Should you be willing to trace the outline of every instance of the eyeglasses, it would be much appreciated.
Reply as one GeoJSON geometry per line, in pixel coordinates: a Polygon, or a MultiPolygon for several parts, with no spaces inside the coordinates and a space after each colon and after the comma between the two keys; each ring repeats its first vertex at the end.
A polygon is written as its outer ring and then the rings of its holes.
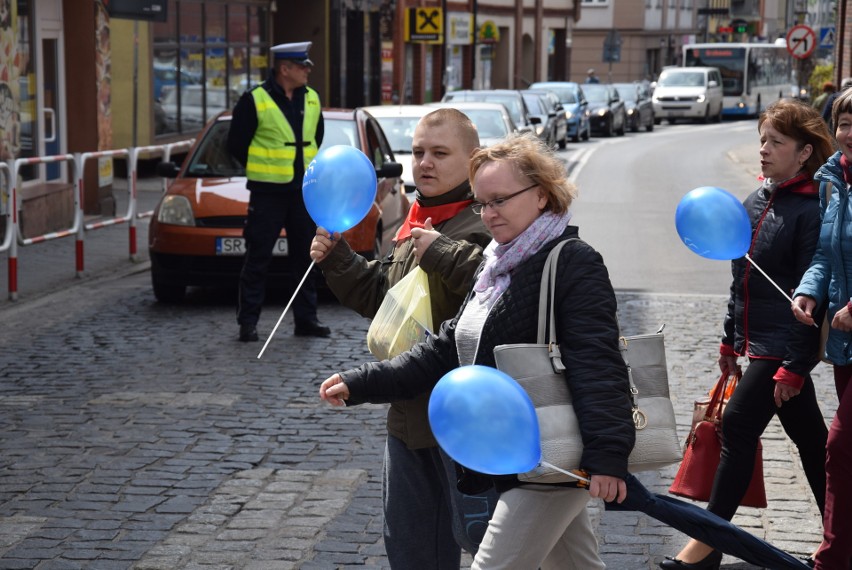
{"type": "Polygon", "coordinates": [[[495,210],[497,210],[503,207],[507,201],[539,185],[538,183],[535,183],[518,191],[503,197],[492,200],[484,203],[475,201],[470,205],[475,214],[482,214],[489,207],[495,210]]]}

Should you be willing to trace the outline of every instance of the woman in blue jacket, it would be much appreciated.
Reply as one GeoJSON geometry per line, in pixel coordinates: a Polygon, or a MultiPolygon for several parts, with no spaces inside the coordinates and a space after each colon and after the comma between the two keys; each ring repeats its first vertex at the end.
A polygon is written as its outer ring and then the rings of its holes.
{"type": "MultiPolygon", "coordinates": [[[[732,519],[749,487],[760,436],[776,414],[785,431],[796,446],[816,504],[822,513],[825,493],[825,447],[827,428],[818,404],[810,371],[817,362],[818,330],[798,322],[788,311],[789,302],[754,266],[751,261],[744,257],[732,261],[732,282],[718,362],[723,375],[736,373],[738,357],[743,356],[749,361],[741,380],[725,408],[722,424],[723,438],[720,463],[714,479],[708,510],[727,520],[732,519]]],[[[792,100],[781,100],[767,107],[759,120],[761,172],[764,178],[762,186],[747,197],[743,203],[751,221],[752,235],[748,256],[783,290],[792,292],[809,266],[816,247],[820,221],[818,193],[813,178],[816,171],[833,151],[831,136],[822,118],[811,106],[792,100]]],[[[719,568],[723,553],[692,539],[674,559],[665,560],[659,564],[664,569],[698,570],[719,568]]]]}
{"type": "Polygon", "coordinates": [[[836,126],[835,136],[840,149],[818,171],[815,178],[820,184],[820,199],[824,210],[816,253],[794,294],[793,313],[802,323],[813,325],[821,310],[827,309],[827,318],[830,326],[823,356],[832,363],[839,404],[828,434],[826,461],[826,496],[824,518],[824,541],[815,557],[815,568],[823,570],[846,570],[852,568],[852,466],[852,391],[849,387],[852,376],[852,254],[852,205],[849,188],[852,177],[852,88],[837,97],[832,110],[832,124],[836,126]]]}

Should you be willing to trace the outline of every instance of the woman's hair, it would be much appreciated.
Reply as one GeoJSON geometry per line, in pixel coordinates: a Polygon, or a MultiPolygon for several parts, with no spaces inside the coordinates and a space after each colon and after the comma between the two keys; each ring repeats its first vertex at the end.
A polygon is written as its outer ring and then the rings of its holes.
{"type": "Polygon", "coordinates": [[[803,165],[803,169],[812,177],[833,153],[835,149],[833,139],[822,116],[811,106],[799,101],[790,99],[781,99],[769,105],[761,115],[758,121],[758,131],[767,120],[780,133],[795,140],[801,150],[807,143],[811,145],[813,150],[810,156],[803,165]]]}
{"type": "Polygon", "coordinates": [[[511,134],[498,143],[475,152],[470,161],[469,176],[472,183],[478,170],[486,164],[493,162],[508,162],[522,175],[538,185],[547,200],[545,209],[560,215],[567,211],[576,195],[576,187],[567,180],[566,165],[539,139],[531,133],[511,134]]]}
{"type": "Polygon", "coordinates": [[[842,113],[852,113],[852,88],[847,88],[837,96],[833,104],[831,112],[832,124],[836,130],[839,116],[842,113]]]}

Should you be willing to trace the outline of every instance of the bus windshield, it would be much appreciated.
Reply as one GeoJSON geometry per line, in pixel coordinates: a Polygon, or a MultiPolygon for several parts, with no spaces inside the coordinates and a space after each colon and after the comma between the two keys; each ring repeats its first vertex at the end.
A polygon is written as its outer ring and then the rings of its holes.
{"type": "Polygon", "coordinates": [[[710,67],[717,67],[720,71],[722,79],[723,94],[727,96],[734,96],[741,95],[745,86],[745,75],[746,48],[709,48],[692,48],[685,50],[685,67],[705,66],[710,67]]]}

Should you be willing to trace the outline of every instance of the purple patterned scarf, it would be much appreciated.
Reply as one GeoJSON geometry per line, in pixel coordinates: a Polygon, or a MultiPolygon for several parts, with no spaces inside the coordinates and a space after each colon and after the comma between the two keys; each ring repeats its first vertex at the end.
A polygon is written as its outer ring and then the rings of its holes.
{"type": "Polygon", "coordinates": [[[474,291],[479,301],[487,303],[490,308],[508,287],[511,279],[510,275],[513,269],[539,251],[545,244],[562,235],[571,218],[570,210],[560,215],[548,211],[542,214],[523,232],[511,242],[504,244],[498,244],[492,240],[485,250],[484,254],[486,259],[485,266],[474,286],[474,291]]]}

